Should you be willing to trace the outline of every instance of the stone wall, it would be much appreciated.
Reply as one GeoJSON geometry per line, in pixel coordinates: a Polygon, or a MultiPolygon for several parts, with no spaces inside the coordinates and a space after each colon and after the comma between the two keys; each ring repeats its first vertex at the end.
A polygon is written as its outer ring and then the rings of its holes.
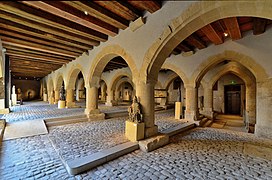
{"type": "Polygon", "coordinates": [[[16,94],[19,87],[20,88],[22,93],[21,92],[23,101],[38,99],[40,99],[40,81],[34,80],[18,80],[13,79],[12,82],[12,86],[15,85],[16,89],[16,94]]]}

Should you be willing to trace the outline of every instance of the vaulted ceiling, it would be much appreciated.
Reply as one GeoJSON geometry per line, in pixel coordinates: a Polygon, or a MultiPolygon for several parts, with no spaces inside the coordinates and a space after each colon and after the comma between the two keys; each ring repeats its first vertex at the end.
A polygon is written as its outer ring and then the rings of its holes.
{"type": "MultiPolygon", "coordinates": [[[[149,0],[151,1],[22,1],[18,2],[12,1],[0,1],[0,37],[7,54],[10,58],[10,69],[13,77],[43,77],[79,56],[83,53],[89,50],[103,42],[107,41],[108,36],[114,36],[118,34],[119,29],[125,29],[129,26],[129,22],[135,20],[142,15],[146,11],[153,13],[161,8],[161,1],[149,0]]],[[[105,69],[110,70],[123,66],[123,59],[117,58],[105,69]]]]}

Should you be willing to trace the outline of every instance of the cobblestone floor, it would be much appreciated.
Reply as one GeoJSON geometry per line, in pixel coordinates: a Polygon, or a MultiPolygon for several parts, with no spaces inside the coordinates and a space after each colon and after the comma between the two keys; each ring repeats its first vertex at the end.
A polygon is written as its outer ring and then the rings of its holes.
{"type": "Polygon", "coordinates": [[[206,128],[198,128],[182,135],[177,135],[171,138],[171,144],[168,145],[149,153],[144,153],[139,150],[119,158],[80,175],[75,176],[71,176],[66,172],[49,141],[48,136],[44,135],[8,141],[4,141],[2,146],[1,153],[0,179],[96,179],[190,179],[272,179],[272,161],[251,156],[243,155],[243,143],[272,144],[271,141],[255,137],[254,135],[225,130],[206,128]]]}

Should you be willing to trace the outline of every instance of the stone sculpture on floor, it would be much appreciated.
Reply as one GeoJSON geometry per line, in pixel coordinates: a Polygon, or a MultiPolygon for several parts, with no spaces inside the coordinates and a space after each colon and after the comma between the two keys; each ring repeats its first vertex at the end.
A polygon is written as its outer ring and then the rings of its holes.
{"type": "Polygon", "coordinates": [[[138,101],[136,96],[134,96],[133,101],[131,105],[128,109],[129,115],[129,121],[137,123],[139,123],[143,122],[143,116],[141,110],[140,103],[138,101]]]}

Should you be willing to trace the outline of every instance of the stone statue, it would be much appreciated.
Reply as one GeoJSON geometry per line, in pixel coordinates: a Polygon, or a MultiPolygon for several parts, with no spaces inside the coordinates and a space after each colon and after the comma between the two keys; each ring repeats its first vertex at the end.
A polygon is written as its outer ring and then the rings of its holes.
{"type": "Polygon", "coordinates": [[[43,88],[43,93],[46,94],[47,94],[47,92],[46,88],[43,88]]]}
{"type": "Polygon", "coordinates": [[[12,89],[12,94],[16,94],[15,87],[13,84],[12,89]]]}
{"type": "Polygon", "coordinates": [[[133,101],[131,105],[128,109],[129,115],[129,121],[130,121],[134,122],[139,123],[143,122],[143,114],[142,116],[140,105],[138,101],[137,102],[137,98],[138,97],[134,96],[133,101]]]}
{"type": "Polygon", "coordinates": [[[61,101],[65,101],[65,90],[63,85],[60,90],[60,99],[61,101]]]}

